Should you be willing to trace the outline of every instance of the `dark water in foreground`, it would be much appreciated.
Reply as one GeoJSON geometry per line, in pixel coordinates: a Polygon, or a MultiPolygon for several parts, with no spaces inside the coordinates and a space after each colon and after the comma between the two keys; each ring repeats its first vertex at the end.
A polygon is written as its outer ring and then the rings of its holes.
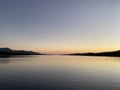
{"type": "Polygon", "coordinates": [[[1,58],[0,59],[0,90],[120,90],[120,58],[116,57],[95,57],[75,56],[28,56],[22,57],[21,55],[21,57],[1,58]]]}

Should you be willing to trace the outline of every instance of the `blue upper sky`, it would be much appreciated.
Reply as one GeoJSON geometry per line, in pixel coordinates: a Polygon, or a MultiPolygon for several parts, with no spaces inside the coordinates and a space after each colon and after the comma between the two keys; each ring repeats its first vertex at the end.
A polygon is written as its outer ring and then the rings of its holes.
{"type": "Polygon", "coordinates": [[[75,52],[98,51],[115,50],[120,49],[120,0],[0,0],[0,47],[9,47],[15,49],[22,49],[38,51],[49,53],[62,53],[75,52]]]}

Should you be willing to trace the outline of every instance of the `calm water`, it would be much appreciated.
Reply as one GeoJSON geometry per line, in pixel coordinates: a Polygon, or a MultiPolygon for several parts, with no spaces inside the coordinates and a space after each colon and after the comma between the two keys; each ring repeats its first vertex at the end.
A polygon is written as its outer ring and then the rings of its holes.
{"type": "Polygon", "coordinates": [[[120,90],[120,58],[118,57],[94,57],[76,56],[23,56],[19,57],[1,58],[0,59],[0,90],[120,90]]]}

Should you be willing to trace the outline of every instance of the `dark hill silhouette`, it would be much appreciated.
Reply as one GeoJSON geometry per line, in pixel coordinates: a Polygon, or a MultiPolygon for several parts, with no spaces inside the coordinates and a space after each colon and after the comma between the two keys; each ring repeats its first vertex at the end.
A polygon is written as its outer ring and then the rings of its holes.
{"type": "Polygon", "coordinates": [[[13,50],[9,48],[0,48],[0,55],[44,55],[41,53],[31,51],[19,50],[13,50]]]}
{"type": "Polygon", "coordinates": [[[120,57],[120,50],[116,51],[106,52],[92,53],[94,52],[86,53],[79,53],[67,54],[68,55],[72,55],[81,56],[79,55],[84,56],[111,56],[120,57]]]}
{"type": "Polygon", "coordinates": [[[13,50],[9,48],[0,48],[0,51],[5,52],[11,52],[13,50]]]}

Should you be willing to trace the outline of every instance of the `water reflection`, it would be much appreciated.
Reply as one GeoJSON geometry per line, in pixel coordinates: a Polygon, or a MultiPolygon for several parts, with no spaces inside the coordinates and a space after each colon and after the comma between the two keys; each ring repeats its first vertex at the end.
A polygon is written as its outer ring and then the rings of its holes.
{"type": "Polygon", "coordinates": [[[20,58],[23,57],[21,58],[27,57],[31,57],[36,55],[3,55],[1,56],[0,57],[1,58],[20,58]]]}
{"type": "Polygon", "coordinates": [[[0,74],[1,72],[0,79],[0,90],[51,90],[49,89],[54,90],[119,90],[120,88],[120,69],[119,71],[120,65],[120,58],[116,57],[86,57],[82,56],[78,57],[74,56],[55,56],[51,55],[53,56],[27,56],[29,57],[24,56],[16,57],[4,58],[0,58],[0,74]]]}
{"type": "Polygon", "coordinates": [[[29,60],[24,58],[30,58],[34,56],[35,55],[3,55],[5,56],[0,56],[0,63],[6,64],[7,63],[13,62],[17,60],[23,61],[24,60],[29,60]]]}

